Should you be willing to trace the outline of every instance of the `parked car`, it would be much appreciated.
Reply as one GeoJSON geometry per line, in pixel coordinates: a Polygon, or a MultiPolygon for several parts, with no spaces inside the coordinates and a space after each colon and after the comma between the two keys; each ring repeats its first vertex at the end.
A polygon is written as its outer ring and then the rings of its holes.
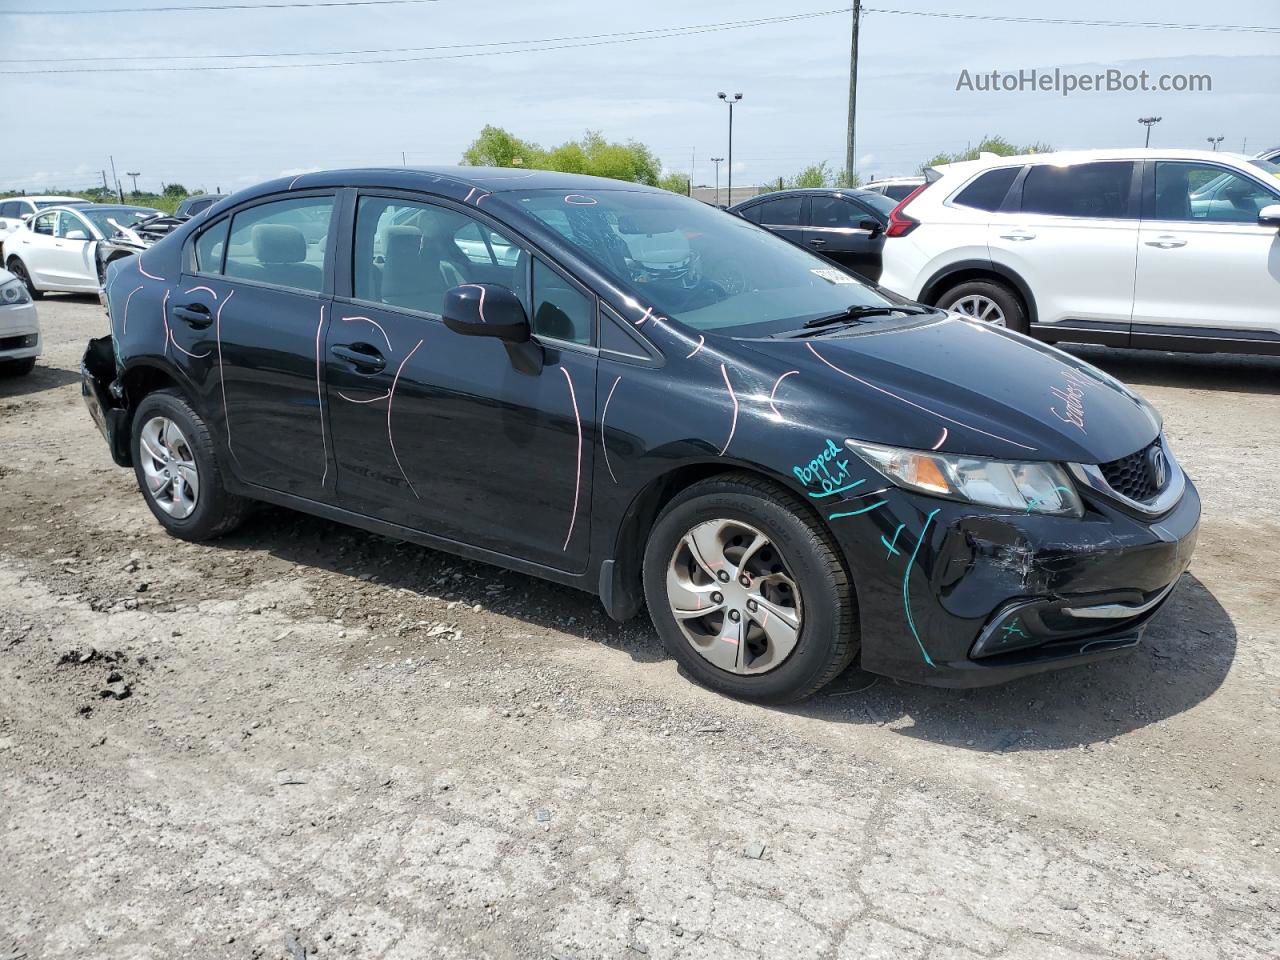
{"type": "Polygon", "coordinates": [[[42,348],[37,312],[26,286],[22,280],[4,269],[0,269],[0,376],[22,376],[31,372],[42,348]]]}
{"type": "Polygon", "coordinates": [[[154,209],[122,205],[85,204],[47,208],[32,217],[10,236],[5,252],[5,266],[27,284],[32,296],[38,299],[46,292],[95,292],[99,290],[97,247],[101,242],[120,235],[134,224],[160,213],[154,209]]]}
{"type": "Polygon", "coordinates": [[[1280,164],[1280,147],[1274,147],[1257,154],[1257,158],[1262,159],[1274,164],[1280,164]]]}
{"type": "Polygon", "coordinates": [[[26,196],[24,197],[11,197],[0,199],[0,263],[3,263],[3,253],[4,243],[12,232],[18,229],[25,220],[40,210],[54,205],[67,206],[87,205],[88,201],[72,197],[50,196],[26,196]]]}
{"type": "Polygon", "coordinates": [[[864,191],[879,193],[892,199],[896,202],[902,201],[926,181],[923,176],[910,176],[908,177],[897,177],[874,180],[861,187],[864,191]]]}
{"type": "Polygon", "coordinates": [[[187,197],[180,202],[175,210],[174,216],[184,218],[191,218],[208,209],[225,197],[220,194],[202,194],[187,197]]]}
{"type": "Polygon", "coordinates": [[[889,214],[897,204],[883,195],[855,189],[822,188],[777,191],[752,198],[729,208],[730,212],[756,223],[794,243],[802,245],[874,282],[881,274],[881,252],[889,214]]]}
{"type": "Polygon", "coordinates": [[[1280,275],[1275,266],[1280,219],[1280,168],[1265,160],[1218,152],[1139,149],[1042,154],[943,165],[929,172],[929,182],[896,208],[887,231],[881,284],[905,296],[997,323],[1051,342],[1065,341],[1175,350],[1280,354],[1280,275]]]}
{"type": "Polygon", "coordinates": [[[83,396],[118,465],[132,467],[150,512],[174,536],[195,541],[226,533],[244,519],[248,500],[262,500],[597,593],[611,616],[623,621],[646,606],[667,648],[693,678],[733,696],[776,703],[813,693],[860,654],[863,669],[920,682],[968,687],[1096,659],[1133,646],[1189,563],[1201,506],[1148,403],[1087,363],[1004,330],[906,302],[747,222],[689,198],[631,183],[549,172],[462,168],[318,172],[262,184],[108,270],[106,296],[111,334],[91,341],[83,359],[83,396]],[[683,234],[698,262],[697,276],[665,274],[635,255],[634,238],[683,234]],[[520,252],[514,261],[467,256],[459,245],[478,232],[520,252]],[[328,225],[312,242],[299,223],[328,225]]]}

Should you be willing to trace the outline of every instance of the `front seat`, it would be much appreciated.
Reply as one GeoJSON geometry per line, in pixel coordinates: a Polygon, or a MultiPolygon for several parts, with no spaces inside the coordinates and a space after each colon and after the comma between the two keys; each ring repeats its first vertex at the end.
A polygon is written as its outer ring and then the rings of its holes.
{"type": "Polygon", "coordinates": [[[261,268],[261,274],[254,278],[269,283],[311,291],[318,291],[322,288],[323,272],[319,266],[306,263],[307,245],[304,235],[297,227],[284,224],[259,224],[253,227],[252,240],[254,254],[261,268]]]}

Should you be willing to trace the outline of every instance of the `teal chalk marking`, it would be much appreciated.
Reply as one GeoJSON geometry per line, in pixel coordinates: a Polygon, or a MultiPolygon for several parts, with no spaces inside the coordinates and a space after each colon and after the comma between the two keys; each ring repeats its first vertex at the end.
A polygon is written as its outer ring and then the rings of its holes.
{"type": "Polygon", "coordinates": [[[1028,636],[1022,628],[1020,619],[1016,619],[1006,624],[1002,628],[1003,637],[1007,640],[1015,636],[1026,637],[1028,636]]]}
{"type": "MultiPolygon", "coordinates": [[[[1035,498],[1028,504],[1026,512],[1031,513],[1034,508],[1042,503],[1046,499],[1047,495],[1035,498]]],[[[1059,485],[1054,487],[1052,492],[1056,492],[1060,491],[1066,493],[1072,492],[1067,488],[1059,485]]]]}
{"type": "Polygon", "coordinates": [[[886,540],[883,535],[880,538],[883,544],[887,547],[889,552],[887,556],[899,555],[899,551],[895,547],[896,541],[903,528],[905,527],[905,523],[898,526],[894,533],[892,541],[886,540]]]}
{"type": "Polygon", "coordinates": [[[851,484],[828,491],[817,493],[809,492],[808,496],[812,498],[821,498],[837,494],[855,488],[865,482],[865,479],[860,479],[851,484]]]}
{"type": "Polygon", "coordinates": [[[855,511],[836,513],[829,515],[830,520],[847,517],[854,516],[868,512],[881,506],[885,505],[886,501],[882,500],[868,506],[855,511]]]}
{"type": "Polygon", "coordinates": [[[932,667],[937,668],[924,646],[917,631],[910,609],[909,590],[909,576],[930,523],[940,509],[935,509],[928,514],[904,572],[903,585],[903,593],[904,607],[909,627],[920,649],[926,664],[932,667]]]}

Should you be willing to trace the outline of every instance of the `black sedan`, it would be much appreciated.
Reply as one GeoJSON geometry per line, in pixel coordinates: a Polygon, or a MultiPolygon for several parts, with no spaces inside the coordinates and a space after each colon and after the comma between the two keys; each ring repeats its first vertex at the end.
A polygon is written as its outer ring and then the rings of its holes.
{"type": "Polygon", "coordinates": [[[729,211],[809,249],[873,282],[878,281],[882,270],[882,254],[889,215],[898,203],[883,194],[866,190],[821,188],[777,191],[752,198],[730,207],[729,211]]]}
{"type": "Polygon", "coordinates": [[[175,536],[199,541],[240,524],[251,500],[266,501],[588,590],[620,621],[646,606],[667,648],[694,679],[734,696],[775,703],[811,694],[860,656],[862,668],[924,683],[977,686],[1130,648],[1187,566],[1199,522],[1199,499],[1162,436],[1160,417],[1142,399],[1086,363],[1002,329],[902,301],[740,218],[665,191],[581,176],[466,167],[319,172],[269,182],[230,197],[137,256],[110,264],[106,294],[112,334],[91,342],[84,358],[83,393],[117,463],[132,467],[154,517],[175,536]]]}

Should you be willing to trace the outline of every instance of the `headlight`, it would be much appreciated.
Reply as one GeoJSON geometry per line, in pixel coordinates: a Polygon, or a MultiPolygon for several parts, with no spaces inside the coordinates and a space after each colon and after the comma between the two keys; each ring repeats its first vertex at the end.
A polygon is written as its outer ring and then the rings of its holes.
{"type": "Polygon", "coordinates": [[[1020,512],[1076,517],[1083,516],[1082,503],[1067,473],[1058,464],[1043,462],[1006,462],[977,457],[895,448],[848,439],[845,445],[899,486],[920,493],[1020,512]]]}
{"type": "Polygon", "coordinates": [[[29,292],[24,282],[19,279],[15,279],[0,285],[0,306],[9,306],[27,303],[31,302],[29,292]]]}

